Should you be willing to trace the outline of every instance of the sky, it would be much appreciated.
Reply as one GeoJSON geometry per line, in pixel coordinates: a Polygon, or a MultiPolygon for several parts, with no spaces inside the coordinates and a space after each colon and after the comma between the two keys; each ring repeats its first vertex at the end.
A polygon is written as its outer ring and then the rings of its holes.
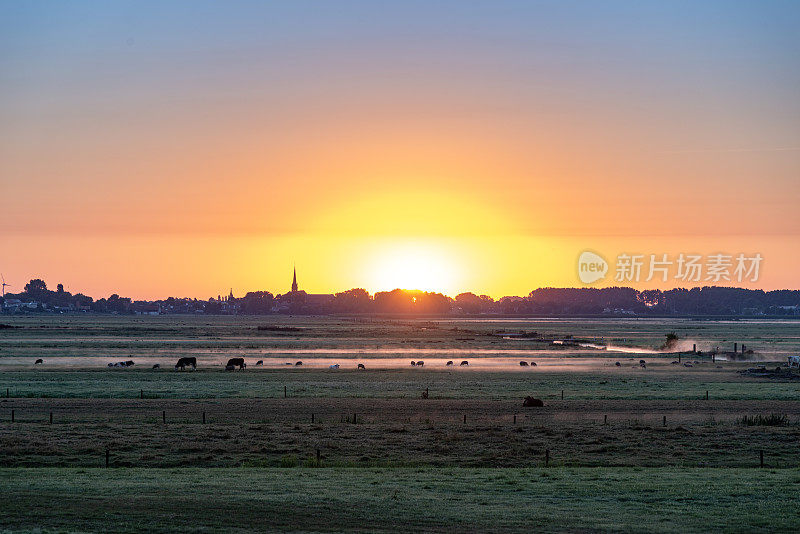
{"type": "Polygon", "coordinates": [[[35,276],[99,298],[114,293],[138,298],[203,297],[259,290],[288,292],[294,264],[301,288],[316,294],[363,286],[370,291],[412,287],[454,294],[524,295],[538,286],[581,286],[576,266],[581,251],[593,250],[611,263],[611,275],[595,284],[659,288],[710,284],[705,280],[615,281],[614,260],[622,254],[762,255],[759,279],[730,284],[767,289],[799,287],[800,249],[800,3],[767,1],[607,2],[377,2],[373,1],[209,2],[1,2],[0,27],[0,270],[14,292],[35,276]]]}

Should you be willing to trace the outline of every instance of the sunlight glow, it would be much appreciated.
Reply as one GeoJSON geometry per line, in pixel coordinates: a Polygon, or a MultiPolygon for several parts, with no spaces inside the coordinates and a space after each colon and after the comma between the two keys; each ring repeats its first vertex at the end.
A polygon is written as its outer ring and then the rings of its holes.
{"type": "Polygon", "coordinates": [[[410,241],[400,243],[388,244],[377,251],[371,261],[366,264],[367,271],[365,279],[370,280],[369,291],[389,291],[395,289],[417,289],[427,291],[450,293],[458,287],[457,281],[460,277],[459,262],[449,251],[431,243],[410,241]]]}

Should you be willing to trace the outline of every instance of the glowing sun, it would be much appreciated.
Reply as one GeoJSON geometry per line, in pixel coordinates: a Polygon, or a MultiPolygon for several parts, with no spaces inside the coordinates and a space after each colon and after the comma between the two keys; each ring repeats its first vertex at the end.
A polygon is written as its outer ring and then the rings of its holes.
{"type": "Polygon", "coordinates": [[[367,263],[367,278],[371,281],[369,290],[376,291],[388,291],[394,289],[417,289],[427,291],[442,292],[448,294],[455,290],[459,272],[458,263],[451,253],[444,246],[414,241],[383,246],[377,250],[372,260],[367,263]]]}

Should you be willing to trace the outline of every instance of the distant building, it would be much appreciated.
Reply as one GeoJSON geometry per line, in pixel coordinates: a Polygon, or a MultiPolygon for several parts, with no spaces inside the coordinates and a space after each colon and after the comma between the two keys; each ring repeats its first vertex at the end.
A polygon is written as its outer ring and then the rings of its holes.
{"type": "Polygon", "coordinates": [[[319,313],[325,311],[325,306],[333,300],[334,294],[309,294],[304,291],[299,289],[295,267],[293,270],[293,275],[291,287],[291,291],[281,295],[277,295],[275,301],[274,312],[285,313],[289,312],[308,313],[319,313]]]}

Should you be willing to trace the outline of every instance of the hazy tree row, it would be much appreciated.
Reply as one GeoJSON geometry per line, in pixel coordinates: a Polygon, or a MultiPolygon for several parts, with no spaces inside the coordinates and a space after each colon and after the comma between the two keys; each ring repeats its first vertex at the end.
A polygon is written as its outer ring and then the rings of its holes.
{"type": "Polygon", "coordinates": [[[331,296],[309,295],[302,291],[277,296],[267,291],[253,291],[240,298],[213,298],[206,300],[173,297],[155,301],[136,301],[116,294],[95,300],[85,295],[68,293],[60,283],[53,292],[42,279],[33,279],[18,294],[6,293],[2,308],[8,313],[12,303],[27,303],[17,311],[29,312],[44,311],[87,311],[99,313],[204,313],[209,314],[230,313],[254,315],[275,313],[406,314],[440,315],[444,314],[467,315],[491,314],[514,315],[593,315],[606,314],[645,315],[716,315],[735,316],[774,315],[781,316],[800,315],[800,290],[767,291],[725,287],[638,291],[628,287],[588,288],[541,288],[533,290],[526,296],[507,296],[496,300],[489,296],[465,292],[452,298],[440,293],[400,289],[372,294],[361,288],[350,289],[331,296]]]}

